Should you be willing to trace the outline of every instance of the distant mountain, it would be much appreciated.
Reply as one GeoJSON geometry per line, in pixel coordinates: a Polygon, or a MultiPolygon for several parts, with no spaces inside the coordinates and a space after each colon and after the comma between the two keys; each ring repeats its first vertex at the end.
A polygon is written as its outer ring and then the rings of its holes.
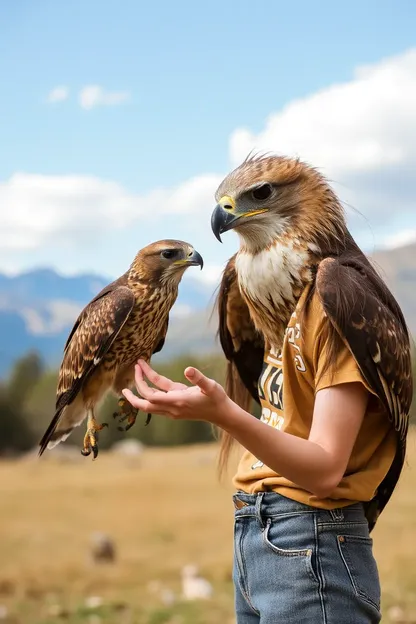
{"type": "Polygon", "coordinates": [[[38,269],[28,272],[22,273],[16,276],[11,277],[0,274],[0,297],[11,295],[16,298],[27,302],[31,300],[39,301],[52,300],[68,300],[82,303],[87,301],[92,297],[106,284],[112,280],[95,275],[82,275],[66,277],[60,275],[52,269],[38,269]]]}
{"type": "MultiPolygon", "coordinates": [[[[82,307],[111,280],[97,275],[62,276],[50,269],[38,269],[12,277],[0,274],[0,377],[5,376],[15,360],[30,350],[37,350],[50,366],[58,365],[69,330],[82,307]]],[[[210,318],[212,310],[214,287],[207,285],[187,274],[182,281],[178,299],[172,311],[169,333],[163,350],[156,358],[163,359],[182,353],[199,353],[219,348],[215,338],[216,317],[210,318]]],[[[416,336],[416,242],[402,247],[378,251],[371,256],[374,264],[386,281],[402,307],[411,332],[416,336]]]]}
{"type": "MultiPolygon", "coordinates": [[[[72,277],[63,276],[50,269],[39,269],[11,277],[0,273],[0,377],[5,375],[15,360],[30,350],[37,350],[49,365],[55,365],[59,363],[63,348],[72,325],[80,311],[111,279],[95,275],[80,275],[72,277]]],[[[205,286],[202,282],[185,276],[181,283],[179,296],[171,314],[172,330],[176,319],[181,323],[185,318],[191,324],[193,315],[206,309],[213,289],[205,286]]],[[[180,330],[176,344],[178,348],[187,344],[187,337],[191,335],[188,326],[184,336],[180,330]]],[[[169,344],[165,352],[173,352],[169,344]]]]}
{"type": "Polygon", "coordinates": [[[389,286],[394,295],[399,302],[412,335],[416,338],[416,243],[412,243],[407,245],[387,250],[379,250],[373,254],[372,260],[375,267],[389,286]]]}

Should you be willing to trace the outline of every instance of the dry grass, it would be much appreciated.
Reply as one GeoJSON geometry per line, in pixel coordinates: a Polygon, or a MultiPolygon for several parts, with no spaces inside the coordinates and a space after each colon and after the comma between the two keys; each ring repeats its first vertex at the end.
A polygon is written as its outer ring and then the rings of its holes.
{"type": "MultiPolygon", "coordinates": [[[[167,450],[147,450],[141,458],[131,459],[103,453],[94,464],[80,456],[80,461],[65,463],[52,457],[39,461],[30,459],[0,463],[1,502],[0,527],[0,619],[2,604],[9,610],[8,622],[31,624],[74,623],[155,624],[231,624],[233,620],[233,593],[231,581],[233,515],[230,483],[219,485],[215,472],[216,446],[208,445],[167,450]],[[170,607],[164,605],[148,583],[157,580],[180,595],[180,567],[191,562],[198,564],[202,572],[214,584],[214,598],[207,602],[185,604],[180,601],[170,607]],[[114,565],[93,565],[89,559],[90,536],[95,531],[104,531],[115,539],[118,559],[114,565]],[[94,611],[84,607],[85,599],[92,595],[103,597],[104,605],[94,611]],[[59,605],[67,614],[52,616],[51,605],[59,605]]],[[[409,464],[388,509],[384,512],[374,533],[375,549],[383,585],[385,622],[390,622],[388,611],[393,606],[402,608],[406,616],[405,622],[416,622],[416,553],[415,542],[416,502],[416,436],[411,437],[409,447],[409,464]]]]}

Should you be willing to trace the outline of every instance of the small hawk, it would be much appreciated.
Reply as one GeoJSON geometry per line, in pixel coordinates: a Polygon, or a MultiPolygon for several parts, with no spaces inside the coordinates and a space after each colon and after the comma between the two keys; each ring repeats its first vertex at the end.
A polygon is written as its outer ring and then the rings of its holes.
{"type": "Polygon", "coordinates": [[[107,424],[99,424],[95,418],[94,411],[98,403],[110,388],[119,397],[120,417],[122,421],[127,421],[126,431],[134,424],[138,412],[122,397],[122,389],[134,387],[134,366],[139,358],[149,362],[152,355],[163,348],[168,327],[169,313],[177,298],[179,284],[186,268],[196,265],[203,267],[203,258],[189,243],[176,240],[162,240],[153,243],[140,250],[126,273],[107,286],[83,309],[74,325],[66,343],[58,380],[55,415],[40,442],[39,455],[67,438],[75,427],[80,425],[88,414],[88,422],[82,454],[86,456],[92,452],[95,459],[98,453],[98,433],[107,424]]]}

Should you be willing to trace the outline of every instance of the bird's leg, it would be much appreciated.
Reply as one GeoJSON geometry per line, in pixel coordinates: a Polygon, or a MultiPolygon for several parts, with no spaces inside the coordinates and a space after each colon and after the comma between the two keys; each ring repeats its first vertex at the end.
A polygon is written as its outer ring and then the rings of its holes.
{"type": "MultiPolygon", "coordinates": [[[[118,412],[113,413],[113,417],[116,418],[118,417],[120,422],[128,421],[125,427],[118,426],[118,431],[127,431],[135,424],[137,416],[139,411],[130,404],[124,397],[120,397],[118,401],[119,408],[120,408],[118,412]]],[[[152,415],[148,413],[145,425],[149,424],[152,415]]]]}
{"type": "Polygon", "coordinates": [[[98,432],[102,430],[104,427],[108,427],[108,423],[99,424],[95,419],[93,410],[91,409],[88,413],[87,431],[84,437],[84,446],[81,452],[82,455],[87,456],[93,452],[94,459],[96,459],[98,455],[98,432]]]}

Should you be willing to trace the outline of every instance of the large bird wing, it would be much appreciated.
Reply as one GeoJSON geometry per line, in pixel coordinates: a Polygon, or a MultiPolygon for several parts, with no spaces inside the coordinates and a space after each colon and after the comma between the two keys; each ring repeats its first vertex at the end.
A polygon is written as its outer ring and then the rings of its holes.
{"type": "Polygon", "coordinates": [[[73,326],[71,331],[68,336],[67,340],[64,347],[64,353],[67,351],[68,347],[71,342],[74,335],[79,326],[96,302],[112,292],[116,289],[127,285],[127,274],[124,275],[111,283],[105,286],[90,302],[80,313],[73,326]]]}
{"type": "Polygon", "coordinates": [[[250,316],[248,307],[240,291],[235,266],[235,254],[228,262],[224,270],[217,298],[217,304],[219,319],[218,334],[223,351],[227,360],[227,374],[225,388],[229,397],[242,407],[248,410],[252,399],[259,402],[258,393],[258,381],[262,370],[264,354],[264,341],[262,337],[257,331],[250,316]]]}
{"type": "Polygon", "coordinates": [[[326,258],[319,264],[316,280],[316,288],[318,296],[331,323],[351,352],[356,361],[365,380],[384,406],[394,427],[398,434],[398,449],[390,470],[369,507],[367,516],[371,527],[389,499],[400,475],[404,460],[411,402],[413,393],[410,341],[405,321],[399,306],[393,296],[369,264],[351,261],[345,261],[341,258],[326,258]]]}
{"type": "Polygon", "coordinates": [[[40,455],[44,451],[50,439],[58,424],[62,410],[74,400],[85,382],[99,364],[112,345],[128,318],[136,301],[133,293],[127,286],[119,285],[115,282],[104,290],[84,308],[74,325],[66,344],[62,363],[60,368],[57,389],[56,412],[40,443],[40,455]]]}

